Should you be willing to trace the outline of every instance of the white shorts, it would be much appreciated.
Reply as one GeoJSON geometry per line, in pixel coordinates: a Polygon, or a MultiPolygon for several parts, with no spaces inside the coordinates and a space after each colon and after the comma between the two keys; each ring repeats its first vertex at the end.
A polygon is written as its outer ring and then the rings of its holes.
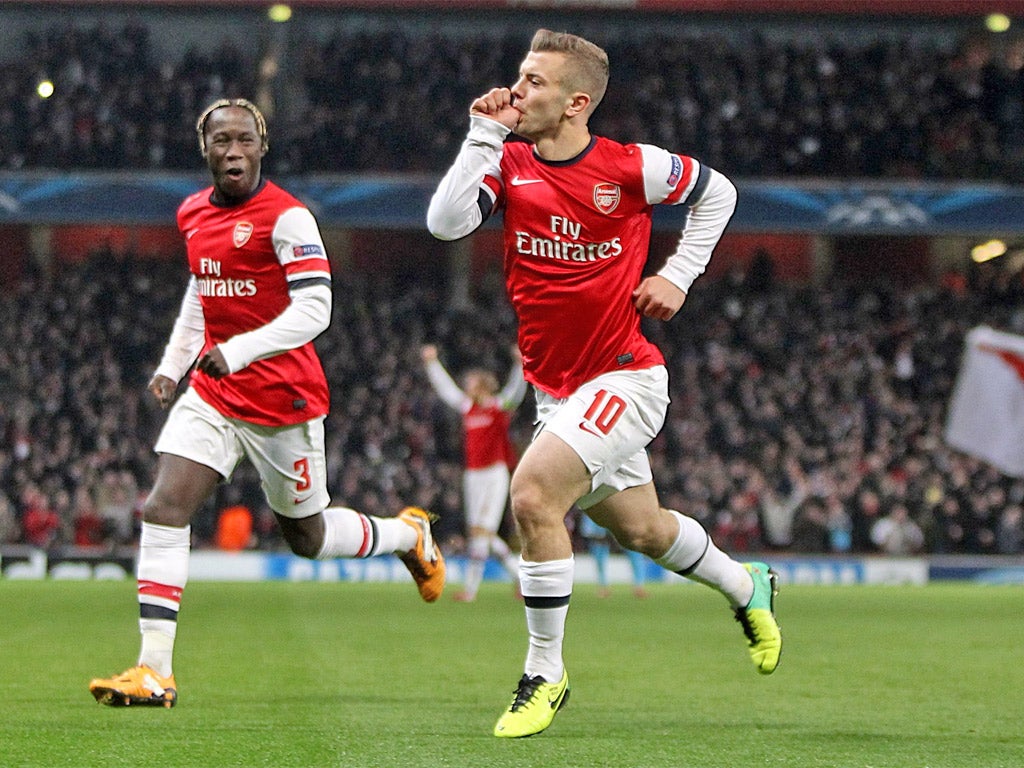
{"type": "Polygon", "coordinates": [[[657,435],[663,426],[670,400],[668,393],[668,374],[664,365],[646,369],[609,372],[587,382],[571,395],[560,400],[536,389],[538,427],[536,433],[547,431],[557,436],[569,445],[583,461],[592,478],[591,492],[577,501],[577,506],[586,510],[619,491],[651,482],[652,472],[646,447],[657,435]]]}
{"type": "Polygon", "coordinates": [[[268,427],[226,417],[199,397],[193,389],[188,389],[173,406],[154,448],[155,452],[177,455],[212,468],[227,481],[243,456],[248,458],[260,474],[262,490],[272,510],[288,518],[303,518],[319,513],[329,504],[330,498],[327,490],[323,417],[285,427],[268,427]]]}
{"type": "Polygon", "coordinates": [[[464,501],[467,526],[483,528],[491,532],[497,532],[503,518],[508,499],[510,476],[508,466],[502,462],[489,467],[465,470],[463,479],[464,501]]]}

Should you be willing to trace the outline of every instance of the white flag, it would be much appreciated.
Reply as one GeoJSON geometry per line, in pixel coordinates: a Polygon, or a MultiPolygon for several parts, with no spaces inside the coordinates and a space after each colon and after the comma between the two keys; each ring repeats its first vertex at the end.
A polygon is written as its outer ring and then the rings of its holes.
{"type": "Polygon", "coordinates": [[[950,446],[989,463],[1009,476],[1024,477],[1024,337],[997,331],[986,326],[978,326],[967,334],[964,356],[950,404],[944,438],[950,446]]]}

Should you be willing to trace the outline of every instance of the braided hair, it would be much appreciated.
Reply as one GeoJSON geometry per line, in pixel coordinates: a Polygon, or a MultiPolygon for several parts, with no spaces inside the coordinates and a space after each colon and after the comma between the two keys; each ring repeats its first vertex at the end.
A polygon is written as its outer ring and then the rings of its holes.
{"type": "Polygon", "coordinates": [[[261,142],[261,151],[265,153],[269,148],[267,126],[266,121],[262,113],[254,103],[242,98],[228,98],[216,100],[206,108],[198,118],[196,125],[200,150],[203,157],[207,156],[207,149],[205,139],[205,126],[212,112],[223,107],[237,107],[247,110],[253,116],[261,142]]]}

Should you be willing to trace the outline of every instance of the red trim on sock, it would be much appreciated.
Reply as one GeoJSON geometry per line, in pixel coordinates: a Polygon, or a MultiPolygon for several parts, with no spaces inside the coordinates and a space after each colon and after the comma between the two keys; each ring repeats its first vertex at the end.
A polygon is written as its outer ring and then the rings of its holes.
{"type": "Polygon", "coordinates": [[[138,580],[138,594],[141,596],[154,596],[180,603],[182,596],[182,587],[162,584],[150,581],[138,580]]]}
{"type": "Polygon", "coordinates": [[[363,531],[363,540],[361,545],[355,556],[361,558],[367,556],[372,546],[371,526],[369,521],[366,516],[362,514],[357,514],[362,525],[363,531]]]}

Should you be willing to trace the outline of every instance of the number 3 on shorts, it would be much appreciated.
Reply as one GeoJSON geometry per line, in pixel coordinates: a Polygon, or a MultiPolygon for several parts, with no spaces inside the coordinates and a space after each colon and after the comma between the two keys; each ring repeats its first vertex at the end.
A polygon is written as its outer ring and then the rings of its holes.
{"type": "Polygon", "coordinates": [[[296,490],[300,492],[308,490],[312,485],[309,469],[309,463],[307,458],[298,459],[294,464],[294,469],[299,473],[300,477],[296,482],[296,490]]]}

